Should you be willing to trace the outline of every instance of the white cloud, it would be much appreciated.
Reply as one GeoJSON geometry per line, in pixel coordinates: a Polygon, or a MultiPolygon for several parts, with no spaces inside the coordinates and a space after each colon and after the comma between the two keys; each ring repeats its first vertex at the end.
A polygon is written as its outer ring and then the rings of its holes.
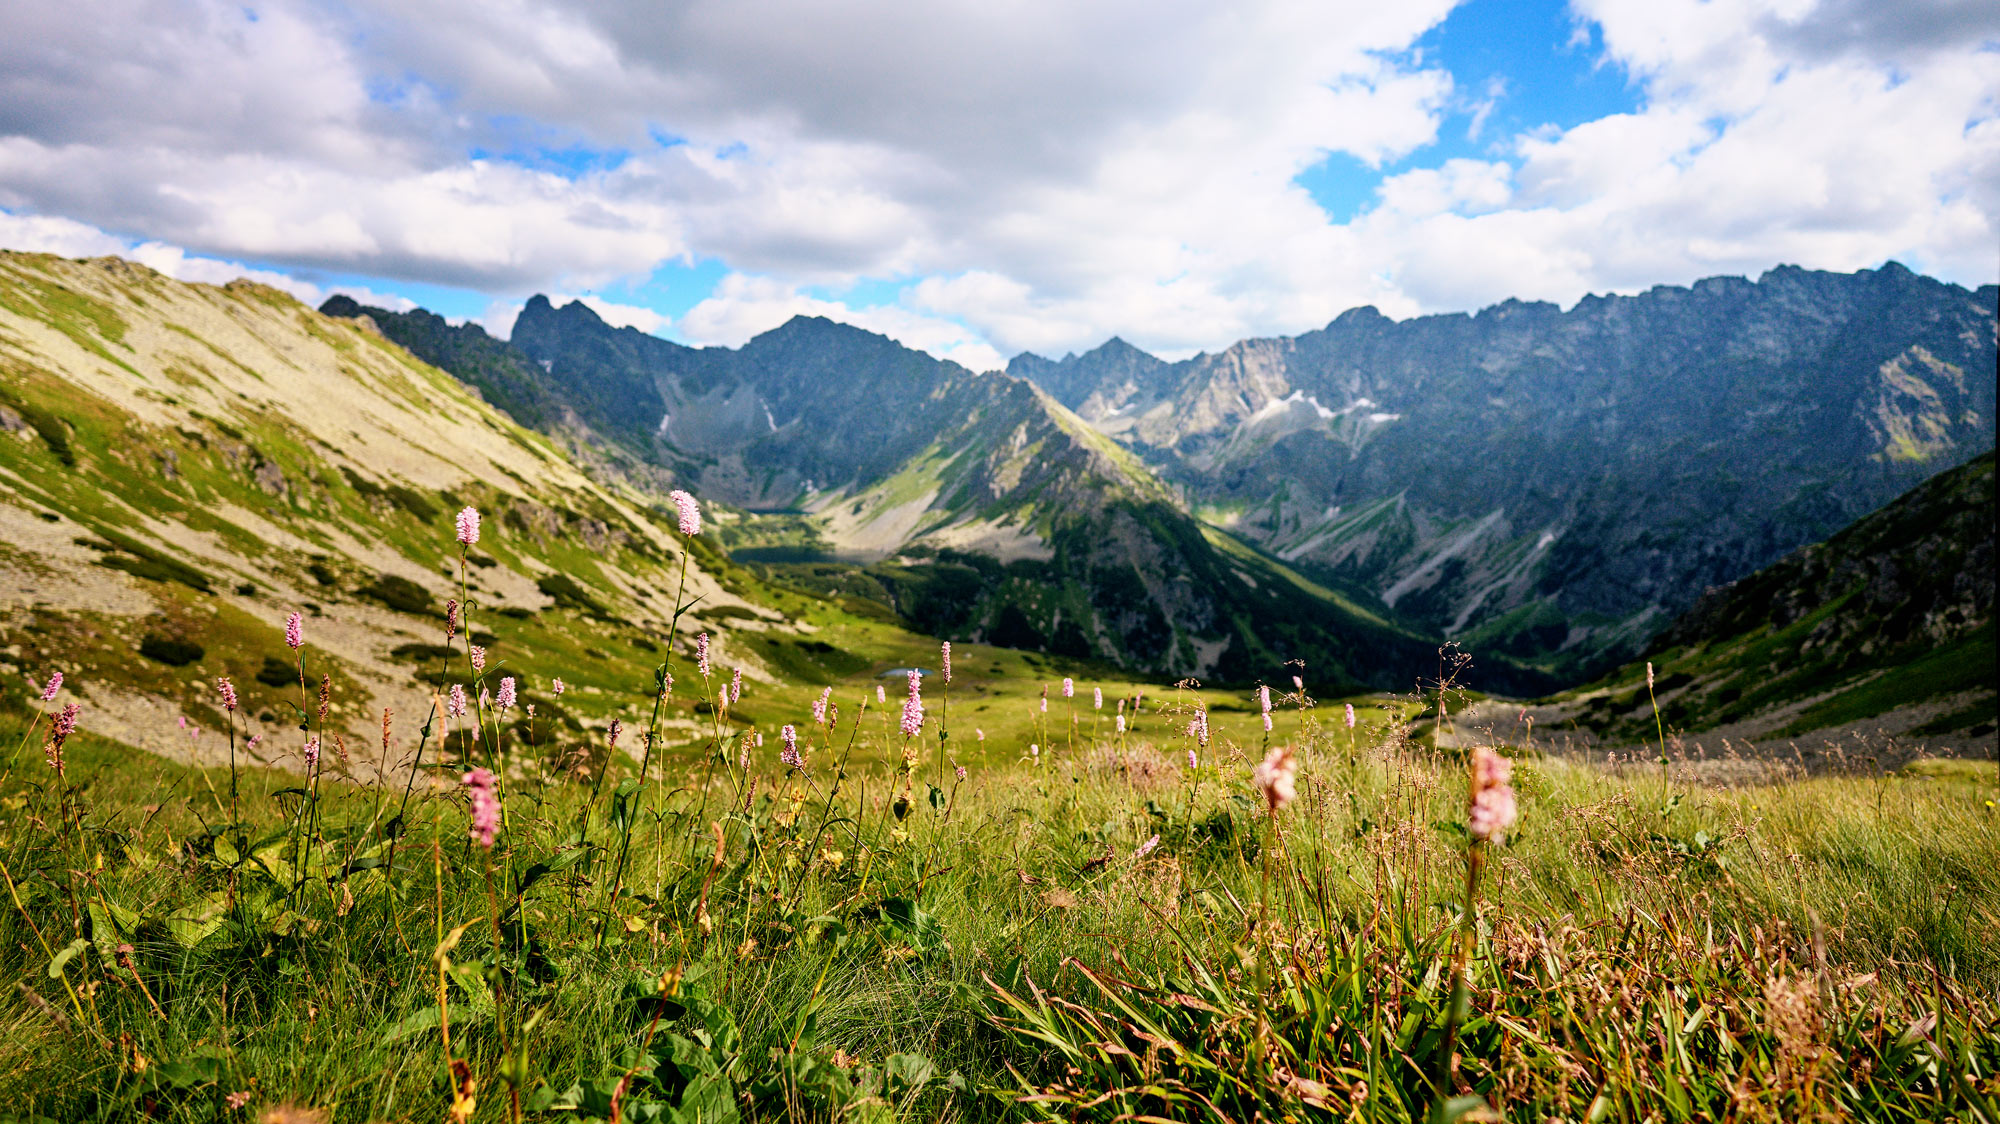
{"type": "MultiPolygon", "coordinates": [[[[671,5],[607,5],[588,0],[270,0],[251,10],[219,0],[97,0],[93,4],[0,6],[0,208],[0,235],[82,248],[107,229],[185,249],[176,268],[213,271],[235,258],[480,289],[495,301],[479,322],[504,332],[527,292],[602,289],[673,261],[720,259],[733,274],[674,327],[688,339],[735,343],[797,311],[836,316],[978,367],[1020,348],[1060,353],[1117,334],[1170,355],[1318,325],[1357,302],[1397,314],[1473,306],[1513,295],[1559,300],[1789,262],[1847,270],[1891,258],[1971,284],[1991,279],[2000,217],[2000,57],[1984,7],[1958,0],[1881,7],[1862,0],[1573,0],[1573,14],[1641,91],[1641,108],[1561,131],[1493,138],[1505,84],[1460,91],[1435,59],[1408,50],[1451,3],[1107,1],[1008,4],[691,0],[671,5]],[[1293,178],[1332,151],[1378,167],[1421,151],[1456,110],[1490,155],[1392,175],[1360,218],[1334,225],[1293,178]],[[894,304],[858,307],[809,295],[867,278],[911,278],[894,304]],[[560,150],[576,144],[628,150],[624,159],[565,169],[560,150]]],[[[606,320],[663,332],[667,317],[605,304],[606,320]]]]}

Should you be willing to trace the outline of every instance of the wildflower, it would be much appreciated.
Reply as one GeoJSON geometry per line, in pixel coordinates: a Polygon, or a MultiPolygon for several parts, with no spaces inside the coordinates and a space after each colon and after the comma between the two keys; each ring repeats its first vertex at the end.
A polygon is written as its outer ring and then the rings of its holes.
{"type": "Polygon", "coordinates": [[[454,598],[448,600],[446,608],[446,624],[445,638],[448,643],[456,636],[458,625],[459,602],[454,598]]]}
{"type": "Polygon", "coordinates": [[[1040,749],[1038,744],[1031,743],[1030,748],[1030,756],[1032,761],[1038,764],[1040,749]]]}
{"type": "Polygon", "coordinates": [[[484,647],[479,645],[470,645],[469,650],[471,663],[475,673],[483,673],[486,662],[486,651],[484,647]]]}
{"type": "Polygon", "coordinates": [[[1072,698],[1074,695],[1074,684],[1071,678],[1065,677],[1062,682],[1062,694],[1064,698],[1072,698]]]}
{"type": "Polygon", "coordinates": [[[216,682],[222,703],[226,711],[233,712],[238,708],[238,696],[231,680],[226,677],[219,677],[216,682]]]}
{"type": "Polygon", "coordinates": [[[60,778],[65,774],[65,764],[62,751],[67,739],[74,733],[80,712],[79,704],[72,702],[65,705],[53,721],[50,733],[45,743],[45,757],[50,767],[60,778]]]}
{"type": "Polygon", "coordinates": [[[1261,716],[1264,731],[1267,735],[1273,731],[1273,717],[1269,712],[1265,712],[1261,716]]]}
{"type": "Polygon", "coordinates": [[[908,694],[904,704],[901,725],[903,734],[907,737],[917,737],[921,732],[924,720],[924,714],[920,691],[921,685],[921,674],[913,668],[908,675],[908,694]]]}
{"type": "Polygon", "coordinates": [[[948,640],[942,642],[940,651],[941,657],[941,666],[943,682],[948,685],[952,682],[951,644],[948,640]]]}
{"type": "Polygon", "coordinates": [[[1303,682],[1301,677],[1294,675],[1292,680],[1297,691],[1303,691],[1303,682]]]}
{"type": "Polygon", "coordinates": [[[1115,715],[1115,724],[1116,732],[1121,734],[1126,731],[1126,716],[1122,713],[1115,715]]]}
{"type": "Polygon", "coordinates": [[[552,688],[553,694],[556,698],[560,698],[564,692],[566,688],[564,681],[559,677],[552,680],[552,688]]]}
{"type": "Polygon", "coordinates": [[[1519,817],[1516,796],[1510,784],[1512,761],[1488,748],[1480,745],[1473,750],[1471,765],[1472,774],[1467,830],[1475,842],[1491,842],[1500,839],[1519,817]]]}
{"type": "Polygon", "coordinates": [[[986,737],[982,728],[975,728],[976,737],[979,742],[983,743],[986,737]]]}
{"type": "Polygon", "coordinates": [[[878,704],[886,704],[886,694],[884,685],[877,683],[876,690],[878,704]]]}
{"type": "Polygon", "coordinates": [[[608,728],[606,742],[607,749],[614,749],[622,731],[622,723],[614,717],[608,728]]]}
{"type": "Polygon", "coordinates": [[[781,727],[780,733],[783,746],[780,755],[781,763],[793,769],[804,769],[804,762],[797,745],[796,729],[793,725],[787,724],[781,727]]]}
{"type": "MultiPolygon", "coordinates": [[[[966,780],[968,775],[966,767],[961,764],[956,766],[955,771],[957,780],[962,781],[966,780]]],[[[1991,803],[1989,800],[1989,807],[1991,803]]]]}
{"type": "Polygon", "coordinates": [[[56,671],[51,673],[50,677],[42,689],[39,700],[44,703],[52,702],[63,684],[64,678],[62,671],[56,671]]]}
{"type": "Polygon", "coordinates": [[[485,767],[477,767],[463,774],[462,780],[469,793],[471,817],[469,836],[480,847],[491,849],[500,824],[500,807],[496,792],[497,777],[485,767]]]}
{"type": "Polygon", "coordinates": [[[740,700],[743,683],[743,675],[740,667],[734,669],[730,686],[729,685],[730,704],[733,705],[740,700]]]}
{"type": "Polygon", "coordinates": [[[456,537],[462,546],[469,547],[477,543],[480,533],[480,515],[476,507],[468,506],[460,511],[456,518],[456,537]]]}
{"type": "Polygon", "coordinates": [[[306,765],[309,771],[316,766],[320,756],[320,738],[316,735],[309,737],[306,742],[303,753],[306,765]]]}
{"type": "Polygon", "coordinates": [[[1046,715],[1048,707],[1048,687],[1045,683],[1042,688],[1040,703],[1040,712],[1046,715]]]}
{"type": "Polygon", "coordinates": [[[503,711],[512,709],[516,705],[517,697],[517,688],[515,678],[510,676],[501,679],[496,700],[497,707],[503,711]]]}
{"type": "Polygon", "coordinates": [[[1133,853],[1132,858],[1136,861],[1144,858],[1158,846],[1160,841],[1160,836],[1156,833],[1138,847],[1133,853]]]}
{"type": "Polygon", "coordinates": [[[295,651],[302,647],[302,614],[294,610],[288,616],[285,628],[285,640],[288,647],[295,651]]]}
{"type": "Polygon", "coordinates": [[[684,490],[673,490],[668,497],[677,509],[679,530],[685,536],[695,536],[701,533],[701,514],[696,499],[684,490]]]}
{"type": "Polygon", "coordinates": [[[253,1095],[248,1089],[243,1091],[232,1092],[226,1095],[225,1100],[228,1108],[232,1110],[239,1110],[247,1106],[253,1095]]]}
{"type": "Polygon", "coordinates": [[[492,708],[492,697],[490,691],[482,687],[480,691],[478,703],[479,707],[482,712],[492,708]]]}
{"type": "Polygon", "coordinates": [[[710,641],[709,636],[706,632],[698,634],[696,641],[696,653],[698,674],[705,678],[709,677],[711,673],[710,654],[710,641]]]}
{"type": "Polygon", "coordinates": [[[1199,758],[1196,749],[1190,747],[1187,751],[1188,770],[1192,771],[1198,768],[1199,758]]]}
{"type": "Polygon", "coordinates": [[[1101,687],[1093,687],[1093,708],[1101,711],[1103,704],[1103,693],[1101,687]]]}
{"type": "Polygon", "coordinates": [[[454,719],[463,717],[467,710],[467,698],[464,686],[460,684],[453,684],[450,690],[447,706],[448,717],[454,719]]]}
{"type": "Polygon", "coordinates": [[[1353,704],[1349,703],[1345,705],[1345,715],[1347,728],[1352,729],[1356,727],[1356,715],[1353,704]]]}
{"type": "Polygon", "coordinates": [[[812,703],[812,708],[815,725],[828,726],[827,711],[832,691],[832,687],[828,687],[823,690],[822,695],[812,703]]]}
{"type": "Polygon", "coordinates": [[[245,744],[246,751],[255,749],[261,742],[263,735],[259,734],[250,737],[245,744]]]}
{"type": "Polygon", "coordinates": [[[1202,749],[1208,748],[1210,737],[1210,731],[1207,712],[1205,709],[1197,709],[1189,724],[1187,732],[1189,737],[1194,737],[1202,749]]]}
{"type": "Polygon", "coordinates": [[[1253,772],[1253,783],[1262,792],[1273,815],[1296,797],[1295,778],[1297,763],[1289,746],[1273,747],[1253,772]]]}

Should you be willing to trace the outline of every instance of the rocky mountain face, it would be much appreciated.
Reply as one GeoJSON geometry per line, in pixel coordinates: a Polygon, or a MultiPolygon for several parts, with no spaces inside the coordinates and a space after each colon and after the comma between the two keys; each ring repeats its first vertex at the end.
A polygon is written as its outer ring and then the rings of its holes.
{"type": "MultiPolygon", "coordinates": [[[[1792,737],[1897,711],[1920,721],[1917,733],[1934,736],[1963,732],[1990,740],[1996,720],[1995,645],[1995,456],[1991,451],[1957,468],[1941,473],[1824,542],[1807,546],[1732,584],[1711,590],[1658,637],[1644,655],[1658,667],[1657,694],[1668,727],[1693,732],[1732,726],[1744,736],[1792,737]]],[[[1637,663],[1576,694],[1583,726],[1636,741],[1651,735],[1653,717],[1644,693],[1644,667],[1637,663]]]]}
{"type": "MultiPolygon", "coordinates": [[[[605,323],[580,302],[558,309],[539,296],[527,305],[512,333],[510,362],[467,363],[497,343],[471,327],[439,332],[435,316],[329,304],[328,310],[369,317],[386,335],[477,386],[496,365],[531,379],[566,418],[693,491],[741,509],[731,530],[740,543],[780,545],[795,557],[817,554],[859,564],[894,562],[881,572],[903,617],[936,634],[1109,661],[1141,671],[1245,679],[1278,677],[1286,659],[1310,658],[1325,674],[1383,686],[1402,686],[1435,656],[1435,646],[1376,613],[1360,610],[1198,523],[1150,469],[1027,380],[966,370],[868,332],[815,318],[798,318],[737,348],[690,348],[605,323]]],[[[1501,661],[1488,669],[1494,683],[1520,687],[1545,681],[1501,661]]]]}
{"type": "Polygon", "coordinates": [[[1251,341],[1168,365],[1118,342],[1057,362],[1024,355],[1011,363],[1189,495],[1200,513],[1322,581],[1354,593],[1416,627],[1572,677],[1630,656],[1703,593],[1832,533],[1916,483],[1994,445],[1995,288],[1969,292],[1893,265],[1846,275],[1779,267],[1756,280],[1718,278],[1629,297],[1588,297],[1571,309],[1512,300],[1476,313],[1392,321],[1364,307],[1300,337],[1251,341]]]}

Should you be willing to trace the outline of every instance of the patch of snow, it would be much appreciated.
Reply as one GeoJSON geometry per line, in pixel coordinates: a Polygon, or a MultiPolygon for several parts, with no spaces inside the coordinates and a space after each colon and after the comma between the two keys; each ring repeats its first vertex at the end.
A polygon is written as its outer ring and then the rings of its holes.
{"type": "Polygon", "coordinates": [[[1379,424],[1401,419],[1400,413],[1375,412],[1365,415],[1365,420],[1372,424],[1379,424]]]}
{"type": "Polygon", "coordinates": [[[552,359],[545,359],[540,361],[540,365],[544,368],[545,373],[552,373],[552,359]]]}
{"type": "Polygon", "coordinates": [[[768,404],[760,401],[769,427],[771,432],[777,432],[778,428],[768,404]]]}

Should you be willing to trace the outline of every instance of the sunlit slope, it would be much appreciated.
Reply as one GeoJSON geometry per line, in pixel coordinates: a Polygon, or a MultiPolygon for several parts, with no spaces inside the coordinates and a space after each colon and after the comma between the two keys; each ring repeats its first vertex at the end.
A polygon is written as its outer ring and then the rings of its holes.
{"type": "MultiPolygon", "coordinates": [[[[642,691],[660,654],[681,569],[680,537],[637,494],[596,484],[545,440],[361,323],[328,318],[267,287],[187,285],[122,261],[0,254],[0,634],[10,669],[37,678],[61,668],[86,702],[94,731],[154,749],[187,749],[177,715],[211,731],[193,744],[198,754],[220,753],[211,680],[228,673],[243,691],[252,734],[296,721],[289,655],[277,630],[288,610],[301,609],[315,663],[335,666],[334,719],[350,724],[349,750],[371,759],[382,707],[422,714],[424,683],[468,678],[443,655],[443,603],[460,595],[452,518],[459,506],[476,505],[486,517],[467,571],[473,630],[497,664],[521,674],[554,729],[576,737],[584,719],[611,706],[598,692],[642,691]],[[573,686],[559,705],[546,688],[555,675],[573,686]]],[[[698,543],[686,578],[696,626],[718,633],[718,657],[760,679],[773,675],[774,645],[785,643],[780,614],[760,606],[754,580],[698,543]]]]}

